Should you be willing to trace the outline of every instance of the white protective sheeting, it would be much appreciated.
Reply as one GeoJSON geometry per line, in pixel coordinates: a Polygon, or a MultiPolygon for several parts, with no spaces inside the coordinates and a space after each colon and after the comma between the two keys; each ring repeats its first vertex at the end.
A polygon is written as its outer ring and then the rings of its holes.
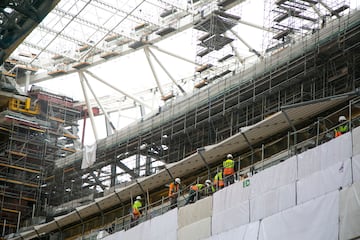
{"type": "Polygon", "coordinates": [[[338,240],[338,231],[339,225],[338,221],[339,215],[339,193],[337,190],[326,195],[286,210],[262,220],[260,224],[259,240],[303,240],[307,239],[316,240],[338,240]]]}
{"type": "Polygon", "coordinates": [[[360,154],[359,154],[355,156],[353,156],[352,160],[353,172],[353,176],[354,182],[360,182],[360,154]]]}
{"type": "Polygon", "coordinates": [[[209,217],[193,223],[177,230],[179,231],[177,232],[178,236],[177,240],[196,240],[205,239],[211,236],[211,217],[209,217]]]}
{"type": "Polygon", "coordinates": [[[250,178],[250,186],[244,187],[243,185],[243,181],[237,182],[213,194],[213,214],[216,213],[223,211],[230,207],[234,206],[240,202],[242,202],[249,199],[251,190],[252,178],[250,178]]]}
{"type": "Polygon", "coordinates": [[[353,155],[359,155],[360,153],[360,127],[356,127],[358,128],[352,129],[353,145],[353,155]]]}
{"type": "Polygon", "coordinates": [[[254,198],[273,189],[279,188],[281,186],[289,184],[296,181],[297,176],[296,161],[296,156],[293,156],[285,161],[276,165],[266,169],[254,175],[251,179],[251,198],[254,198]]]}
{"type": "Polygon", "coordinates": [[[273,190],[267,192],[255,198],[250,200],[250,215],[251,221],[254,221],[262,219],[265,217],[270,216],[281,211],[292,207],[296,205],[296,195],[295,182],[290,184],[289,184],[273,190]]]}
{"type": "Polygon", "coordinates": [[[144,240],[156,240],[161,239],[168,240],[172,240],[176,239],[177,235],[177,209],[174,209],[162,215],[158,216],[148,221],[146,221],[126,231],[117,232],[105,238],[107,240],[119,239],[144,240]]]}
{"type": "Polygon", "coordinates": [[[179,209],[178,214],[178,228],[181,228],[205,218],[211,217],[212,213],[212,197],[207,197],[189,205],[187,205],[179,209]]]}
{"type": "Polygon", "coordinates": [[[344,189],[340,192],[340,240],[356,239],[355,238],[360,236],[360,182],[356,182],[351,187],[344,189]]]}
{"type": "Polygon", "coordinates": [[[301,179],[313,173],[329,167],[340,161],[343,161],[350,158],[352,154],[351,133],[347,133],[315,148],[309,150],[298,155],[298,178],[301,179]]]}
{"type": "Polygon", "coordinates": [[[309,200],[333,191],[351,184],[351,162],[349,158],[347,160],[335,163],[334,165],[329,167],[325,169],[314,173],[302,179],[297,182],[297,190],[298,204],[309,200]]]}
{"type": "Polygon", "coordinates": [[[92,145],[85,145],[83,149],[83,157],[82,162],[81,169],[84,169],[90,167],[96,160],[96,154],[97,144],[95,143],[92,145]]]}
{"type": "Polygon", "coordinates": [[[220,233],[240,226],[249,223],[249,200],[247,200],[242,202],[227,206],[226,210],[220,211],[213,211],[212,224],[212,234],[218,234],[220,233]]]}
{"type": "Polygon", "coordinates": [[[259,221],[255,222],[254,222],[232,229],[229,231],[214,235],[207,239],[208,240],[217,240],[232,239],[251,240],[256,240],[258,239],[259,225],[259,221]]]}

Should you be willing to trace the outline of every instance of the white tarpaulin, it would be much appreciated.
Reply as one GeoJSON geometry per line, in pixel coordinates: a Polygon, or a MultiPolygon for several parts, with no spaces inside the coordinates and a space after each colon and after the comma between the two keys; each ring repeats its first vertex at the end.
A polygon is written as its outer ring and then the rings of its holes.
{"type": "Polygon", "coordinates": [[[256,240],[258,239],[259,225],[259,221],[255,222],[254,222],[229,230],[231,231],[224,232],[213,236],[207,239],[208,240],[225,240],[230,239],[249,240],[256,240]]]}
{"type": "Polygon", "coordinates": [[[360,236],[360,182],[355,182],[351,187],[344,189],[340,192],[340,240],[345,240],[354,239],[360,236]]]}
{"type": "Polygon", "coordinates": [[[247,200],[240,203],[235,203],[237,204],[226,206],[228,207],[224,210],[219,212],[218,210],[216,213],[213,210],[212,225],[212,234],[217,234],[237,227],[249,223],[249,200],[247,200]]]}
{"type": "Polygon", "coordinates": [[[309,240],[307,239],[316,240],[338,240],[338,232],[339,224],[338,220],[339,216],[339,192],[335,191],[323,196],[279,213],[264,219],[261,221],[260,226],[259,240],[309,240]]]}
{"type": "Polygon", "coordinates": [[[329,167],[340,161],[343,161],[350,158],[352,154],[351,133],[347,133],[315,148],[309,150],[305,152],[298,155],[298,178],[301,179],[313,173],[329,167]]]}
{"type": "MultiPolygon", "coordinates": [[[[211,236],[211,217],[209,217],[193,223],[182,228],[178,229],[178,240],[196,240],[203,239],[207,238],[211,236]]],[[[161,239],[163,238],[158,238],[161,239]]]]}
{"type": "Polygon", "coordinates": [[[174,209],[162,215],[151,219],[151,227],[149,232],[145,232],[145,239],[150,240],[156,240],[160,239],[165,240],[171,240],[176,239],[177,235],[178,212],[178,209],[174,209]]]}
{"type": "Polygon", "coordinates": [[[215,213],[223,211],[230,207],[235,205],[241,202],[249,199],[250,195],[252,180],[254,178],[250,178],[250,186],[244,186],[243,181],[237,182],[219,191],[214,193],[213,198],[213,213],[215,213]]]}
{"type": "Polygon", "coordinates": [[[250,200],[250,213],[251,221],[254,221],[262,219],[265,217],[270,216],[281,211],[291,207],[295,206],[296,202],[296,197],[295,182],[290,184],[289,184],[273,190],[267,192],[255,198],[250,200]]]}
{"type": "Polygon", "coordinates": [[[360,127],[356,127],[358,128],[352,129],[353,145],[353,155],[357,155],[360,154],[360,127]]]}
{"type": "Polygon", "coordinates": [[[194,203],[180,208],[178,212],[178,228],[181,228],[188,225],[198,221],[202,219],[211,217],[212,213],[212,197],[208,197],[203,199],[202,199],[194,203]]]}
{"type": "Polygon", "coordinates": [[[83,157],[82,162],[81,169],[84,169],[90,167],[96,160],[96,152],[97,146],[95,142],[93,145],[85,145],[83,148],[83,157]]]}
{"type": "Polygon", "coordinates": [[[353,173],[354,182],[356,182],[360,181],[360,154],[359,154],[355,156],[354,155],[352,159],[353,173]]]}
{"type": "Polygon", "coordinates": [[[297,190],[298,204],[309,200],[325,194],[329,192],[333,191],[351,184],[351,163],[349,158],[347,160],[335,163],[334,165],[329,167],[325,169],[314,173],[304,178],[299,180],[297,184],[297,190]]]}
{"type": "Polygon", "coordinates": [[[290,158],[283,162],[259,172],[259,173],[255,174],[251,179],[251,198],[254,198],[264,193],[277,188],[281,186],[289,184],[295,181],[297,177],[296,160],[296,156],[290,158]]]}

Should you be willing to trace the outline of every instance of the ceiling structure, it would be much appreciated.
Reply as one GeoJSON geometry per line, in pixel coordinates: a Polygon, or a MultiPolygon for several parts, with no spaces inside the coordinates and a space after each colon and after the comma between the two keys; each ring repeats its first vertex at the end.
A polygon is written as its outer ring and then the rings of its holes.
{"type": "MultiPolygon", "coordinates": [[[[109,122],[115,121],[112,113],[130,118],[142,118],[146,114],[157,109],[168,101],[193,92],[219,78],[232,72],[238,72],[257,61],[261,61],[268,54],[294,42],[296,38],[319,29],[326,19],[335,18],[350,7],[347,0],[322,1],[304,0],[282,1],[266,1],[260,4],[256,1],[234,0],[111,0],[62,0],[53,9],[23,41],[5,62],[3,71],[10,75],[15,73],[17,83],[28,88],[29,84],[41,84],[74,96],[84,108],[97,107],[109,122]],[[259,11],[249,11],[256,7],[259,11]],[[48,85],[44,84],[48,80],[52,80],[48,85]]],[[[111,123],[112,131],[118,128],[115,123],[111,123]]],[[[99,138],[95,132],[95,139],[99,138]]],[[[21,3],[15,0],[8,1],[21,3]]]]}

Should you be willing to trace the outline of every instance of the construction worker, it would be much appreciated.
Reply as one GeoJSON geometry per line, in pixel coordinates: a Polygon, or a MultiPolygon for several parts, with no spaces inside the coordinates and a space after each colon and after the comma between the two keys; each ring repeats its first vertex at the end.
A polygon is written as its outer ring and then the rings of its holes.
{"type": "Polygon", "coordinates": [[[175,179],[169,186],[169,190],[168,195],[170,199],[170,209],[176,208],[177,206],[177,201],[179,194],[180,186],[181,182],[180,178],[175,178],[175,179]]]}
{"type": "Polygon", "coordinates": [[[223,174],[223,173],[222,169],[218,172],[217,173],[214,178],[214,183],[213,181],[216,190],[222,189],[224,187],[223,174]]]}
{"type": "Polygon", "coordinates": [[[185,205],[186,205],[191,202],[192,203],[196,201],[197,200],[199,200],[202,192],[200,191],[207,185],[199,183],[191,186],[190,185],[190,189],[189,194],[186,200],[185,205]]]}
{"type": "Polygon", "coordinates": [[[338,121],[339,122],[339,126],[338,127],[334,129],[335,133],[335,137],[341,136],[343,134],[349,131],[349,128],[347,122],[346,124],[346,120],[347,120],[345,116],[339,116],[338,121]]]}
{"type": "Polygon", "coordinates": [[[141,196],[137,196],[135,201],[132,206],[131,224],[131,228],[132,227],[138,224],[138,219],[140,218],[141,214],[140,208],[142,207],[141,196]]]}
{"type": "Polygon", "coordinates": [[[224,161],[223,162],[223,175],[225,183],[225,186],[227,186],[234,183],[234,175],[235,171],[234,166],[235,168],[235,161],[234,163],[232,154],[228,154],[227,157],[228,158],[224,161]]]}
{"type": "Polygon", "coordinates": [[[205,182],[205,195],[208,196],[213,194],[216,190],[215,186],[216,185],[212,184],[211,180],[207,179],[205,182]]]}

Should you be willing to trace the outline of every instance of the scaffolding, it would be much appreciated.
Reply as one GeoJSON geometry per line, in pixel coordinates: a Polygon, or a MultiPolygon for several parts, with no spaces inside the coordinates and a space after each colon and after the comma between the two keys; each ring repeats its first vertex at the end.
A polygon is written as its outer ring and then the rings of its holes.
{"type": "Polygon", "coordinates": [[[41,223],[46,220],[45,210],[48,199],[44,190],[46,186],[45,179],[47,171],[53,167],[55,159],[68,156],[76,151],[74,144],[77,139],[76,133],[72,133],[73,126],[77,126],[77,122],[80,117],[80,110],[73,107],[73,100],[64,96],[49,93],[40,88],[33,87],[25,97],[15,93],[8,97],[6,101],[2,102],[0,117],[0,167],[1,195],[0,208],[1,224],[5,234],[16,232],[19,228],[41,223]],[[37,111],[31,110],[33,107],[37,111]]]}

